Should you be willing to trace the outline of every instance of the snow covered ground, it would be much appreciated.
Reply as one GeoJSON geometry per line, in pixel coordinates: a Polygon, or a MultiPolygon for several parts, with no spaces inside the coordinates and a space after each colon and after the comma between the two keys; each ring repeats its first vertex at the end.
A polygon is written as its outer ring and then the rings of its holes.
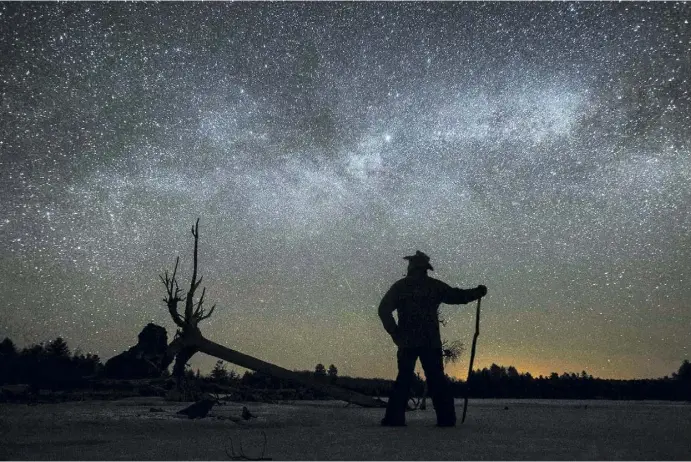
{"type": "MultiPolygon", "coordinates": [[[[186,405],[155,398],[136,398],[117,401],[92,401],[38,405],[0,404],[0,459],[44,460],[48,459],[227,460],[232,439],[236,452],[241,442],[246,455],[258,458],[261,454],[264,431],[268,442],[264,456],[274,459],[421,460],[500,460],[505,459],[558,460],[562,459],[691,460],[691,405],[687,403],[647,402],[513,400],[470,400],[466,423],[453,428],[435,428],[434,410],[407,412],[408,426],[404,428],[383,428],[378,425],[384,410],[359,408],[335,401],[302,401],[279,404],[245,403],[257,419],[241,420],[242,402],[215,406],[207,418],[200,420],[181,419],[174,413],[186,405]],[[164,412],[150,412],[152,406],[164,412]]],[[[463,401],[457,401],[459,420],[463,401]]]]}

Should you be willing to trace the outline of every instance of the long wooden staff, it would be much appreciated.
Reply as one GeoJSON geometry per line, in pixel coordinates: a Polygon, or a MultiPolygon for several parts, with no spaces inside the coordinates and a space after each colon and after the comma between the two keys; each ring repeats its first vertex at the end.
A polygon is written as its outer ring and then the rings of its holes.
{"type": "Polygon", "coordinates": [[[467,406],[468,402],[469,388],[470,390],[469,383],[470,379],[473,369],[473,364],[475,356],[477,339],[479,335],[480,310],[482,297],[477,300],[476,320],[476,324],[474,336],[471,351],[471,355],[469,367],[468,376],[466,383],[466,391],[464,399],[464,406],[461,423],[464,423],[466,416],[467,406]]]}

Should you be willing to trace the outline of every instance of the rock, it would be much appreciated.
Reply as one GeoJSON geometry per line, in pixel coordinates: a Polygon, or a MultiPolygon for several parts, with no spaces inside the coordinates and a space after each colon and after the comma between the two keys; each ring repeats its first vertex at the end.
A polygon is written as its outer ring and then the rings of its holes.
{"type": "Polygon", "coordinates": [[[163,371],[162,363],[166,355],[168,346],[166,329],[150,322],[141,332],[138,337],[139,341],[136,345],[107,361],[104,368],[104,375],[109,378],[116,379],[132,379],[155,378],[160,377],[163,371]]]}
{"type": "Polygon", "coordinates": [[[17,385],[5,385],[0,388],[0,402],[3,402],[26,399],[30,393],[30,386],[25,384],[19,384],[17,385]]]}
{"type": "Polygon", "coordinates": [[[187,415],[191,419],[199,418],[203,418],[207,416],[209,412],[216,402],[214,399],[203,399],[198,401],[184,409],[177,412],[177,414],[187,415]]]}
{"type": "Polygon", "coordinates": [[[255,418],[257,417],[253,415],[246,406],[243,406],[242,413],[241,415],[244,420],[249,420],[253,418],[255,418]]]}

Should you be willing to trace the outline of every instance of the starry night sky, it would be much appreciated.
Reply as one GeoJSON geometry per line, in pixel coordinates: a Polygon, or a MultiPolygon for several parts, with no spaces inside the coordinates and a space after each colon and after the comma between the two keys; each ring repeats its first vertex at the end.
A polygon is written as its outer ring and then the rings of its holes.
{"type": "MultiPolygon", "coordinates": [[[[406,271],[403,256],[422,250],[431,256],[437,278],[466,289],[484,283],[490,290],[483,307],[476,368],[496,363],[537,374],[582,370],[606,378],[657,377],[670,374],[691,354],[691,4],[669,3],[308,3],[130,4],[132,3],[0,4],[0,284],[0,337],[8,336],[21,346],[63,335],[70,345],[108,358],[136,343],[136,334],[151,320],[175,332],[162,299],[165,290],[157,277],[181,255],[183,284],[189,282],[193,240],[189,227],[200,217],[200,269],[215,315],[201,325],[207,338],[291,369],[313,369],[316,363],[336,364],[341,375],[394,377],[396,349],[380,324],[376,307],[388,287],[406,271]]],[[[443,307],[442,337],[465,342],[464,360],[446,370],[465,378],[475,316],[475,303],[443,307]]],[[[197,354],[191,365],[208,371],[216,360],[197,354]]]]}

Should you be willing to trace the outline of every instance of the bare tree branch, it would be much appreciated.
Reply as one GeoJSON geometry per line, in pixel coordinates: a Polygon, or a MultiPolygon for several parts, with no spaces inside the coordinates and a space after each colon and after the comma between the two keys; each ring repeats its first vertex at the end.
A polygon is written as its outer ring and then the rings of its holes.
{"type": "Polygon", "coordinates": [[[201,281],[197,281],[198,263],[198,250],[199,228],[199,217],[191,231],[194,238],[193,268],[193,272],[189,290],[187,296],[185,311],[185,321],[189,323],[193,318],[193,314],[194,304],[193,300],[194,294],[201,281]]]}
{"type": "Polygon", "coordinates": [[[240,452],[236,453],[234,448],[232,438],[230,440],[230,446],[231,444],[230,452],[226,449],[225,451],[230,460],[238,460],[257,461],[261,461],[271,460],[273,459],[264,457],[267,445],[267,441],[266,432],[262,431],[264,442],[261,454],[258,458],[247,456],[244,452],[242,445],[242,440],[239,441],[239,451],[240,452]]]}
{"type": "Polygon", "coordinates": [[[202,291],[202,293],[199,300],[196,304],[196,308],[195,309],[193,315],[194,318],[198,318],[203,311],[202,306],[204,301],[205,291],[205,286],[202,291]]]}
{"type": "Polygon", "coordinates": [[[179,327],[184,327],[184,321],[181,317],[177,309],[178,302],[184,300],[180,296],[180,289],[176,279],[176,275],[179,264],[179,257],[177,257],[172,277],[167,270],[164,272],[164,276],[159,275],[159,277],[166,288],[167,297],[163,299],[167,306],[173,320],[179,327]]]}
{"type": "Polygon", "coordinates": [[[199,318],[199,321],[201,321],[205,319],[208,319],[212,314],[216,307],[215,303],[211,308],[208,313],[204,314],[203,309],[199,318]]]}

